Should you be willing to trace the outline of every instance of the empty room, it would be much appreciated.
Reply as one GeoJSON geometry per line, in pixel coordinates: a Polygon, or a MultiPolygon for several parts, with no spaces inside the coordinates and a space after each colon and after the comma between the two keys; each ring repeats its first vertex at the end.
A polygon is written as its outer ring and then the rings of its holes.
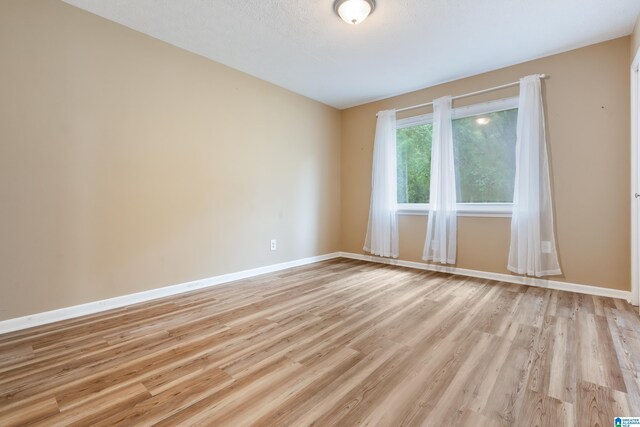
{"type": "Polygon", "coordinates": [[[640,426],[640,0],[0,0],[0,427],[13,426],[640,426]]]}

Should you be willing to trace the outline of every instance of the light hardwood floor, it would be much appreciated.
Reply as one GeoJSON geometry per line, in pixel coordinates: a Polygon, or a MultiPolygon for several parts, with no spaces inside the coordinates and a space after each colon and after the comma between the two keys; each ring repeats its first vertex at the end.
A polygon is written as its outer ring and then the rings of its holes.
{"type": "Polygon", "coordinates": [[[341,259],[307,266],[112,311],[0,336],[0,425],[218,425],[240,426],[247,425],[381,425],[612,426],[614,416],[640,416],[640,320],[634,309],[624,301],[341,259]]]}

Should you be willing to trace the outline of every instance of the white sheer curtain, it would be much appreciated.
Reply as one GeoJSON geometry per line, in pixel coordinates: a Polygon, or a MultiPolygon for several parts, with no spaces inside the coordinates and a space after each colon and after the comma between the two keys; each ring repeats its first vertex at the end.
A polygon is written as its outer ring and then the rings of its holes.
{"type": "Polygon", "coordinates": [[[379,111],[377,122],[374,146],[372,172],[372,185],[369,218],[364,250],[376,255],[395,258],[399,255],[397,215],[396,158],[396,110],[379,111]]]}
{"type": "Polygon", "coordinates": [[[433,122],[430,185],[430,209],[428,220],[426,239],[423,254],[423,260],[455,265],[456,258],[457,221],[456,204],[456,186],[454,162],[451,97],[447,96],[435,100],[433,104],[434,109],[433,122]]]}
{"type": "Polygon", "coordinates": [[[541,89],[540,75],[531,75],[521,79],[517,125],[516,162],[516,169],[514,193],[514,203],[511,230],[511,240],[508,264],[508,269],[515,273],[540,277],[562,274],[558,260],[554,232],[551,192],[541,89]]]}

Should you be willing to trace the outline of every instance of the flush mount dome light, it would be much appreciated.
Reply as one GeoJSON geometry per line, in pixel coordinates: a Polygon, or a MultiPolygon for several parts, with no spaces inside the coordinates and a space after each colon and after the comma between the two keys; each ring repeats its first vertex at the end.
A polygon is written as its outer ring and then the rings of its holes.
{"type": "Polygon", "coordinates": [[[358,24],[362,22],[372,13],[375,8],[375,0],[336,0],[334,4],[334,9],[341,19],[350,24],[358,24]]]}

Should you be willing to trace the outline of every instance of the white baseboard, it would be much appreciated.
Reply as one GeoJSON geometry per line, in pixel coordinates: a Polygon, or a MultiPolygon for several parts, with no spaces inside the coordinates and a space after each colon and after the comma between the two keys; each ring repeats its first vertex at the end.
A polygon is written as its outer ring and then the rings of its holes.
{"type": "Polygon", "coordinates": [[[522,276],[465,269],[440,265],[415,262],[380,257],[369,255],[341,252],[340,256],[346,258],[386,264],[402,266],[417,269],[442,272],[459,275],[505,282],[580,293],[585,294],[622,299],[631,301],[631,292],[587,285],[579,284],[522,276]]]}
{"type": "Polygon", "coordinates": [[[330,253],[323,255],[317,256],[281,263],[217,276],[136,293],[59,309],[22,317],[0,321],[0,334],[6,333],[91,314],[182,293],[269,273],[340,257],[340,253],[330,253]]]}
{"type": "Polygon", "coordinates": [[[226,274],[189,282],[83,304],[17,318],[0,321],[0,334],[29,328],[59,321],[78,317],[187,292],[286,269],[341,257],[365,261],[402,266],[423,270],[436,271],[459,275],[505,282],[614,298],[631,300],[631,292],[579,284],[498,273],[487,272],[379,257],[375,256],[342,252],[337,252],[226,274]]]}

